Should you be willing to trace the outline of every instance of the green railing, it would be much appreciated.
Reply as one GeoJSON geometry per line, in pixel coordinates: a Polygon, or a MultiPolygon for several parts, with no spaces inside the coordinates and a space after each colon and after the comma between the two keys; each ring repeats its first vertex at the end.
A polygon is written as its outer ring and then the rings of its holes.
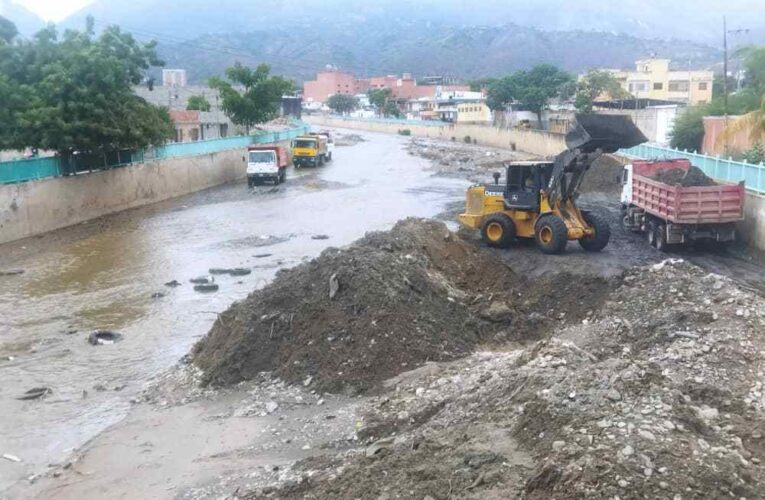
{"type": "Polygon", "coordinates": [[[683,158],[687,159],[695,166],[699,167],[707,175],[718,180],[730,182],[739,182],[744,181],[747,189],[765,195],[765,165],[741,162],[714,156],[710,156],[687,151],[678,150],[650,144],[642,144],[632,148],[619,150],[619,153],[628,156],[645,159],[683,158]]]}
{"type": "Polygon", "coordinates": [[[0,162],[0,184],[15,183],[73,174],[127,166],[150,160],[209,154],[227,150],[244,148],[252,144],[267,144],[292,139],[308,131],[309,127],[304,124],[299,124],[288,130],[260,133],[248,136],[240,136],[183,143],[173,143],[137,151],[118,151],[101,154],[75,155],[67,162],[57,156],[0,162]]]}

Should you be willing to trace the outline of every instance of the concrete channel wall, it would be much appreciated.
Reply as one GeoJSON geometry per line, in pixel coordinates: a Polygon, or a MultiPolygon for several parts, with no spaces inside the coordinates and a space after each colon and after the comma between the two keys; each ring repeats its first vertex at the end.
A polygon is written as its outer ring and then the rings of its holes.
{"type": "Polygon", "coordinates": [[[325,116],[303,116],[303,121],[318,126],[322,126],[364,130],[387,133],[396,133],[400,130],[407,129],[415,136],[446,140],[464,141],[466,135],[475,140],[481,145],[522,151],[542,157],[547,157],[556,155],[565,149],[564,134],[526,130],[510,129],[504,129],[481,125],[457,124],[438,124],[420,125],[409,122],[357,120],[325,116]]]}
{"type": "Polygon", "coordinates": [[[124,210],[151,204],[245,178],[244,149],[232,149],[213,153],[156,160],[124,167],[67,177],[58,177],[14,184],[0,185],[0,244],[51,231],[124,210]]]}
{"type": "MultiPolygon", "coordinates": [[[[324,116],[305,116],[304,121],[317,126],[333,127],[364,130],[394,134],[403,129],[409,129],[412,135],[450,141],[452,137],[461,142],[467,135],[477,140],[478,144],[508,149],[515,149],[540,156],[554,156],[565,149],[564,135],[547,132],[530,130],[511,130],[479,125],[448,124],[440,125],[419,125],[415,123],[399,123],[394,121],[376,120],[357,120],[324,116]]],[[[738,236],[750,246],[765,251],[765,196],[747,190],[745,205],[745,220],[738,226],[738,236]]],[[[631,161],[625,157],[625,163],[631,161]]]]}

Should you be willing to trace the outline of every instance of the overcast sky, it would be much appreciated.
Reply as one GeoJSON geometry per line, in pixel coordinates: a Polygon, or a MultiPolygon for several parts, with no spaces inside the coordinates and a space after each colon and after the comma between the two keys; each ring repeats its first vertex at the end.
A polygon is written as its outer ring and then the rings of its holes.
{"type": "Polygon", "coordinates": [[[13,0],[17,3],[22,5],[38,15],[47,21],[59,21],[70,14],[91,3],[94,0],[13,0]]]}

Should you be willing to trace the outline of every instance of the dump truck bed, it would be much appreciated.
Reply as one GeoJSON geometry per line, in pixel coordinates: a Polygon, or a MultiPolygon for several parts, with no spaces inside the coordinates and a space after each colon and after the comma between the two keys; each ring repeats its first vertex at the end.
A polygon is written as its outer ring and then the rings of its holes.
{"type": "Polygon", "coordinates": [[[247,151],[275,151],[276,153],[279,168],[288,166],[289,160],[288,153],[286,149],[280,146],[249,146],[247,151]]]}
{"type": "Polygon", "coordinates": [[[666,161],[637,161],[633,163],[632,203],[647,212],[675,224],[712,224],[736,222],[744,218],[743,207],[746,188],[741,184],[720,184],[709,186],[684,187],[679,185],[670,185],[651,178],[659,170],[681,168],[687,170],[692,165],[686,160],[670,160],[666,161]]]}

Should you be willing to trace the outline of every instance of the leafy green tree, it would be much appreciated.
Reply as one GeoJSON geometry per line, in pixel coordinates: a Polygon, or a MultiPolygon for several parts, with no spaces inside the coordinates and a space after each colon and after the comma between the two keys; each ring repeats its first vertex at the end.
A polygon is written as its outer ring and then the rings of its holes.
{"type": "Polygon", "coordinates": [[[391,89],[387,88],[381,88],[379,89],[370,89],[367,93],[367,95],[371,105],[375,107],[379,111],[377,112],[382,114],[382,111],[391,95],[391,89]]]}
{"type": "Polygon", "coordinates": [[[188,100],[186,109],[190,111],[198,111],[209,112],[211,108],[210,102],[203,96],[193,95],[188,100]]]}
{"type": "Polygon", "coordinates": [[[209,79],[209,85],[219,91],[222,99],[222,107],[224,111],[234,124],[245,126],[249,132],[250,127],[270,120],[278,116],[282,96],[292,91],[293,86],[291,82],[279,76],[269,76],[270,70],[269,66],[265,64],[259,64],[254,70],[237,62],[234,66],[227,69],[226,75],[230,82],[216,77],[209,79]],[[238,90],[235,85],[243,87],[242,91],[238,90]]]}
{"type": "MultiPolygon", "coordinates": [[[[735,54],[743,59],[746,75],[744,82],[745,86],[754,90],[757,95],[761,95],[765,94],[765,46],[749,46],[738,50],[735,54]]],[[[734,87],[729,86],[730,92],[734,87]]]]}
{"type": "Polygon", "coordinates": [[[509,76],[501,78],[489,87],[489,93],[486,104],[493,109],[504,109],[508,104],[517,103],[521,107],[537,114],[540,125],[542,112],[546,107],[551,99],[560,95],[562,90],[566,89],[573,80],[572,76],[552,65],[542,64],[534,67],[528,71],[518,71],[509,76]]]}
{"type": "Polygon", "coordinates": [[[577,110],[581,113],[588,113],[592,112],[593,102],[600,96],[605,94],[611,99],[625,99],[631,96],[620,84],[611,72],[600,70],[590,70],[576,83],[575,100],[574,104],[577,110]]]}
{"type": "Polygon", "coordinates": [[[18,34],[17,28],[13,22],[6,18],[0,15],[0,43],[10,43],[18,34]]]}
{"type": "Polygon", "coordinates": [[[163,143],[172,136],[174,128],[167,111],[151,105],[133,93],[133,86],[139,84],[148,68],[162,64],[156,56],[155,43],[139,44],[132,36],[116,27],[107,27],[98,38],[94,36],[91,19],[85,32],[66,30],[61,40],[52,26],[41,31],[31,40],[0,47],[0,74],[4,75],[1,92],[9,93],[11,130],[0,128],[0,144],[14,149],[33,148],[55,150],[66,159],[75,152],[89,153],[138,148],[163,143]]]}
{"type": "Polygon", "coordinates": [[[707,106],[695,106],[687,109],[682,115],[678,116],[675,120],[673,129],[671,133],[670,144],[671,148],[681,149],[691,151],[700,151],[704,135],[703,117],[707,114],[707,106]]]}
{"type": "Polygon", "coordinates": [[[484,90],[482,89],[487,89],[499,79],[492,77],[485,77],[468,82],[471,91],[478,92],[484,90]]]}
{"type": "Polygon", "coordinates": [[[389,100],[383,107],[382,112],[385,117],[402,118],[403,114],[395,103],[389,100]]]}
{"type": "Polygon", "coordinates": [[[346,94],[337,94],[330,96],[327,102],[327,106],[335,112],[341,114],[348,113],[358,108],[359,104],[358,98],[352,95],[346,94]]]}

